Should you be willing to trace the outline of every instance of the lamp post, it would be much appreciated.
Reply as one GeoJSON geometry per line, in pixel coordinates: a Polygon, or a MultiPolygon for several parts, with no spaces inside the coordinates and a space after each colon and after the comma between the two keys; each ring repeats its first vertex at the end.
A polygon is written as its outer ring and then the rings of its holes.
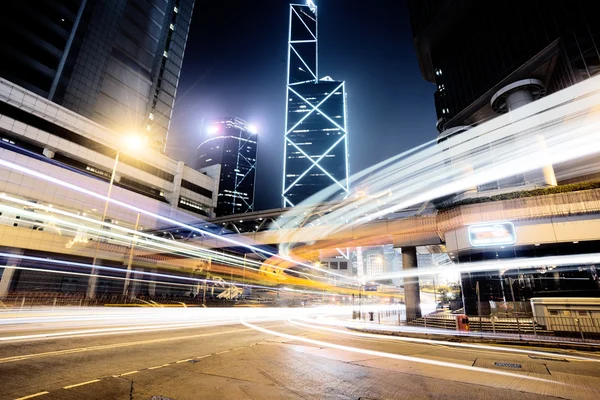
{"type": "MultiPolygon", "coordinates": [[[[96,294],[96,290],[98,277],[96,268],[98,251],[102,234],[99,234],[97,239],[92,262],[92,269],[90,277],[88,281],[87,296],[89,298],[94,298],[96,294]]],[[[111,194],[122,149],[119,148],[116,154],[110,179],[105,204],[100,222],[101,229],[103,229],[107,214],[111,194]]],[[[124,141],[126,147],[130,150],[137,150],[143,146],[143,138],[134,135],[130,136],[127,136],[124,141]]]]}

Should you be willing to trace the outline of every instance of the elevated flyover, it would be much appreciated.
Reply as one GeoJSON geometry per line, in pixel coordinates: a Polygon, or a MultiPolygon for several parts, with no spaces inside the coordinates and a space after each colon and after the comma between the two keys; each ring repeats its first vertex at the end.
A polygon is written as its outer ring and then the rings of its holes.
{"type": "MultiPolygon", "coordinates": [[[[600,240],[600,189],[585,190],[465,205],[439,211],[429,208],[407,210],[390,218],[376,220],[354,226],[347,227],[343,224],[336,226],[333,233],[323,234],[330,230],[331,226],[314,226],[308,216],[304,225],[296,228],[282,228],[280,217],[284,220],[287,209],[270,210],[214,219],[210,221],[213,227],[219,228],[223,236],[244,244],[263,245],[277,245],[283,243],[298,243],[321,249],[364,246],[388,243],[396,247],[445,245],[449,252],[469,249],[467,226],[471,224],[509,220],[514,223],[517,234],[517,245],[595,240],[600,240]]],[[[231,243],[218,238],[200,237],[194,238],[205,247],[217,248],[230,247],[231,243]]],[[[326,213],[328,207],[322,206],[317,212],[326,213]]]]}

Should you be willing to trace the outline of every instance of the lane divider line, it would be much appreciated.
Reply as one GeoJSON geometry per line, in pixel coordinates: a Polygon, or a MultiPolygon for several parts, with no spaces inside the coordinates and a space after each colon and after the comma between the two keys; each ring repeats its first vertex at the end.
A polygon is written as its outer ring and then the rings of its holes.
{"type": "Polygon", "coordinates": [[[237,333],[250,330],[249,328],[243,328],[241,329],[237,329],[219,332],[213,332],[201,334],[155,339],[128,342],[79,348],[54,351],[24,355],[13,356],[0,359],[0,364],[10,362],[27,360],[28,359],[35,358],[58,355],[71,354],[77,353],[111,349],[141,345],[168,342],[210,336],[232,333],[237,333]]]}
{"type": "Polygon", "coordinates": [[[26,396],[15,399],[16,400],[24,400],[29,399],[40,396],[50,393],[47,391],[43,391],[30,395],[26,396]]]}
{"type": "Polygon", "coordinates": [[[139,372],[141,371],[137,370],[136,371],[132,371],[128,372],[118,375],[119,377],[124,376],[126,376],[138,373],[139,372]]]}
{"type": "Polygon", "coordinates": [[[101,380],[99,379],[95,379],[93,380],[76,384],[65,386],[64,385],[63,389],[69,389],[82,386],[93,383],[99,382],[101,380]]]}
{"type": "MultiPolygon", "coordinates": [[[[135,374],[145,370],[153,370],[158,369],[172,365],[191,361],[195,359],[201,359],[210,357],[214,355],[242,349],[245,347],[253,346],[258,343],[254,343],[247,346],[243,346],[211,354],[180,360],[173,363],[169,363],[157,366],[145,368],[139,370],[127,372],[122,374],[112,375],[112,377],[116,378],[135,374]]],[[[88,381],[71,385],[64,386],[63,389],[70,389],[102,381],[100,378],[88,381]]],[[[48,391],[44,391],[15,399],[16,400],[25,400],[48,394],[48,391]]],[[[17,356],[10,358],[0,359],[0,364],[3,361],[13,361],[30,358],[27,356],[17,356]]],[[[76,352],[90,350],[94,350],[102,346],[96,346],[96,347],[77,349],[72,349],[76,352]]],[[[62,351],[57,353],[69,354],[72,352],[70,351],[62,351]]],[[[245,330],[252,330],[252,328],[242,329],[245,330]]],[[[46,356],[47,353],[40,353],[46,356]]],[[[110,349],[112,346],[108,345],[110,349]]]]}

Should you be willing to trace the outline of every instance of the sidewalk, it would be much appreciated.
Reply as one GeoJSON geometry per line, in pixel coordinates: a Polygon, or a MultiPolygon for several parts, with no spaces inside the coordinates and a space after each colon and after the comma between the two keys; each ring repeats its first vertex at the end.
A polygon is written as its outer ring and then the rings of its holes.
{"type": "Polygon", "coordinates": [[[462,332],[438,329],[425,329],[416,327],[402,326],[379,325],[372,323],[367,323],[362,326],[357,323],[349,324],[345,328],[354,331],[382,335],[406,337],[431,340],[441,340],[451,342],[459,342],[485,344],[495,344],[538,347],[564,349],[595,352],[600,351],[600,344],[586,343],[581,343],[565,340],[556,340],[556,341],[541,339],[537,339],[528,335],[522,335],[521,339],[512,335],[493,334],[478,332],[462,332]]]}

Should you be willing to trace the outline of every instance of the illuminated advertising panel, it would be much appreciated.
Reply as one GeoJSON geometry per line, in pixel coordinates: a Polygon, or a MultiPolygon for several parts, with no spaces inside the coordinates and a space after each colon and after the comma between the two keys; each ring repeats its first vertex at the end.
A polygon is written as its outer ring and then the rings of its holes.
{"type": "Polygon", "coordinates": [[[508,221],[498,222],[473,225],[468,226],[469,243],[475,247],[490,246],[513,245],[516,241],[516,235],[513,223],[508,221]]]}

